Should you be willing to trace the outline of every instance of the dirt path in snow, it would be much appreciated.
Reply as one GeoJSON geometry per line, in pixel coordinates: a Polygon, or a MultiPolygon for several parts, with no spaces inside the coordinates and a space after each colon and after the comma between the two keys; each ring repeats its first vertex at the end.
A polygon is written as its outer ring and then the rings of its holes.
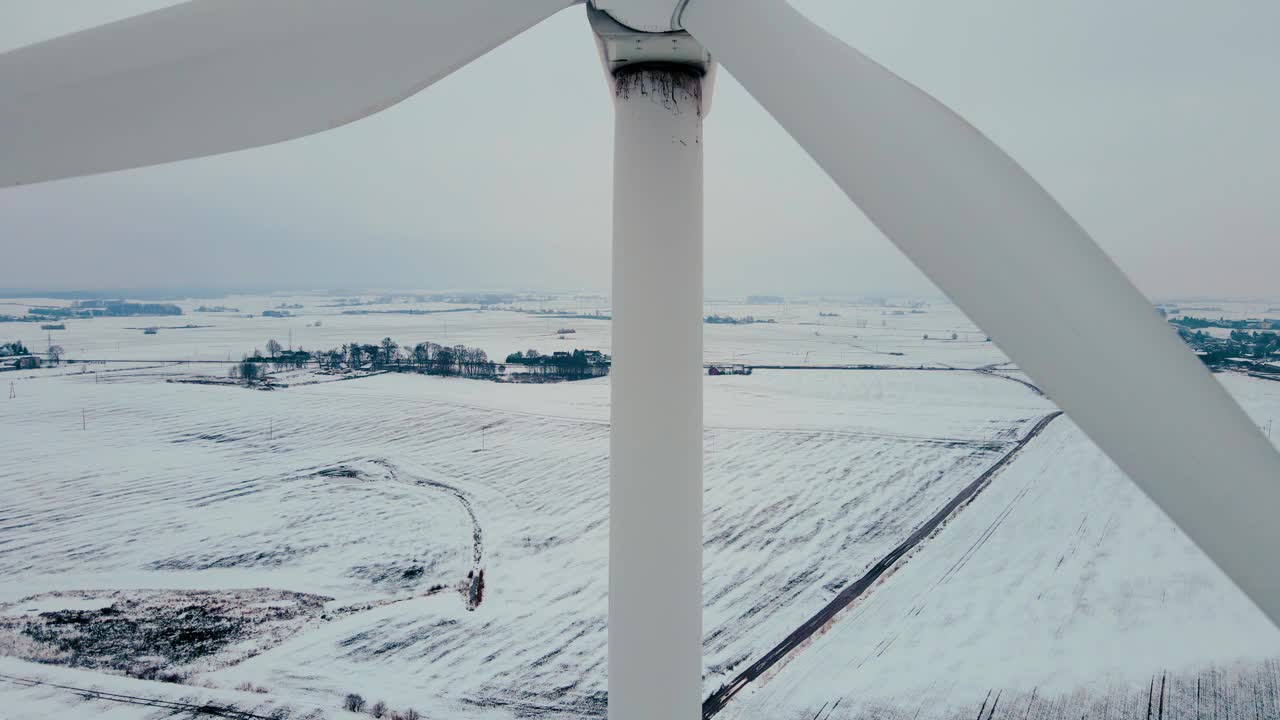
{"type": "Polygon", "coordinates": [[[397,467],[390,461],[379,459],[371,461],[386,470],[390,477],[396,482],[418,487],[431,487],[445,492],[455,497],[469,516],[472,524],[472,538],[473,560],[471,569],[468,574],[467,608],[474,611],[483,600],[484,579],[483,556],[483,532],[469,495],[459,488],[442,482],[421,478],[406,479],[402,477],[397,467]]]}
{"type": "Polygon", "coordinates": [[[954,514],[980,493],[997,473],[1002,469],[1032,440],[1036,437],[1055,419],[1063,414],[1060,410],[1041,418],[1013,448],[962,490],[949,502],[904,541],[870,568],[863,576],[848,586],[818,612],[730,682],[717,689],[704,700],[702,714],[704,720],[711,718],[723,709],[729,701],[749,684],[786,659],[826,626],[844,609],[867,592],[875,583],[901,559],[942,526],[954,514]]]}
{"type": "Polygon", "coordinates": [[[1028,388],[1037,395],[1044,397],[1045,393],[1036,385],[1029,381],[999,372],[994,366],[987,366],[980,368],[974,368],[974,372],[991,377],[1002,379],[1018,383],[1028,388]]]}

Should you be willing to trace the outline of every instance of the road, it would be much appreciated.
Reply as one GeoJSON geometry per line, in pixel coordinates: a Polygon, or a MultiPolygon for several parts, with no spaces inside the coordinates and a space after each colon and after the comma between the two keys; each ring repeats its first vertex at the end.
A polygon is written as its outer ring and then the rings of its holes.
{"type": "Polygon", "coordinates": [[[704,700],[702,714],[704,720],[711,718],[724,708],[739,692],[783,660],[820,630],[840,612],[869,590],[877,580],[922,541],[940,527],[956,511],[979,494],[996,474],[1015,458],[1020,451],[1055,419],[1063,414],[1060,410],[1041,418],[1013,448],[962,490],[940,510],[899,545],[870,568],[868,572],[848,586],[818,612],[730,682],[720,687],[704,700]]]}

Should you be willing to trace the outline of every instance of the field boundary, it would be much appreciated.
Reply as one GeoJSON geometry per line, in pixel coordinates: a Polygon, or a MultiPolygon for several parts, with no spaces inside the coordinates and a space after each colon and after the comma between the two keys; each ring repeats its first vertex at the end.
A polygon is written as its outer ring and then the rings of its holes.
{"type": "Polygon", "coordinates": [[[98,700],[170,710],[176,713],[188,713],[194,716],[205,715],[214,717],[231,718],[235,720],[273,720],[271,716],[261,715],[229,707],[220,706],[208,703],[197,704],[116,693],[95,689],[70,686],[34,679],[0,674],[0,680],[23,687],[47,687],[72,692],[87,700],[98,700]]]}

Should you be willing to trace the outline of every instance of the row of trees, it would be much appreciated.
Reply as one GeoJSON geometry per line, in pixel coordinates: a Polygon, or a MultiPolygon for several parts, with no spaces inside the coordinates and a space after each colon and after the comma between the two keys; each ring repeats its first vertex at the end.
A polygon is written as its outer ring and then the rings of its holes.
{"type": "Polygon", "coordinates": [[[775,323],[776,319],[758,319],[750,315],[742,317],[736,317],[725,315],[712,314],[704,317],[704,323],[709,324],[729,324],[734,325],[764,323],[775,323]]]}
{"type": "Polygon", "coordinates": [[[321,368],[330,370],[351,369],[387,370],[442,375],[490,378],[497,374],[497,365],[489,359],[484,350],[463,345],[446,346],[431,342],[420,342],[412,346],[401,346],[389,337],[376,344],[364,344],[354,342],[317,354],[316,359],[321,368]]]}
{"type": "MultiPolygon", "coordinates": [[[[231,376],[251,384],[263,378],[269,366],[277,370],[298,369],[313,364],[325,371],[391,371],[485,379],[497,377],[500,365],[490,360],[483,349],[459,345],[447,346],[431,342],[420,342],[412,346],[402,345],[388,337],[377,343],[351,342],[330,350],[311,352],[301,348],[285,350],[274,338],[267,342],[265,354],[257,349],[231,368],[231,376]]],[[[508,355],[505,363],[524,366],[527,373],[555,378],[576,379],[605,376],[609,370],[609,357],[598,351],[577,349],[545,355],[533,349],[508,355]]]]}
{"type": "Polygon", "coordinates": [[[1212,319],[1186,316],[1169,319],[1170,323],[1184,328],[1199,329],[1212,327],[1241,330],[1258,328],[1259,327],[1280,330],[1280,320],[1228,320],[1224,318],[1212,319]]]}
{"type": "MultiPolygon", "coordinates": [[[[0,343],[0,357],[7,356],[25,356],[31,354],[28,348],[20,341],[10,341],[12,342],[0,343]]],[[[59,362],[64,354],[64,348],[60,345],[50,345],[46,350],[48,361],[56,366],[59,362]]]]}
{"type": "Polygon", "coordinates": [[[484,350],[463,345],[445,346],[430,342],[421,342],[411,346],[402,346],[388,337],[377,343],[352,342],[326,351],[310,352],[301,348],[285,350],[274,338],[266,343],[266,355],[257,349],[232,368],[232,376],[251,383],[264,376],[263,366],[274,366],[275,370],[299,369],[313,363],[323,370],[333,371],[352,370],[397,371],[474,378],[491,378],[497,375],[497,365],[489,360],[484,350]]]}
{"type": "Polygon", "coordinates": [[[13,341],[0,344],[0,356],[9,356],[28,355],[29,351],[21,341],[13,341]]]}
{"type": "Polygon", "coordinates": [[[579,379],[606,376],[610,370],[609,357],[598,351],[575,349],[570,352],[557,352],[550,355],[544,355],[533,349],[508,355],[505,363],[525,366],[528,372],[565,379],[579,379]]]}

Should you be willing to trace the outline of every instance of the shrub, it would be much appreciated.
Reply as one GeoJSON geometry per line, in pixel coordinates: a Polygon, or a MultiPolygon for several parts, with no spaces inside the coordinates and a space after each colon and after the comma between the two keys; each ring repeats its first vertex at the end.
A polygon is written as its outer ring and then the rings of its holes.
{"type": "Polygon", "coordinates": [[[360,695],[355,693],[349,693],[344,697],[343,709],[354,712],[359,712],[364,709],[366,702],[364,698],[360,695]]]}
{"type": "Polygon", "coordinates": [[[369,711],[370,715],[375,718],[383,718],[387,712],[387,704],[383,701],[379,700],[372,705],[369,711]]]}

